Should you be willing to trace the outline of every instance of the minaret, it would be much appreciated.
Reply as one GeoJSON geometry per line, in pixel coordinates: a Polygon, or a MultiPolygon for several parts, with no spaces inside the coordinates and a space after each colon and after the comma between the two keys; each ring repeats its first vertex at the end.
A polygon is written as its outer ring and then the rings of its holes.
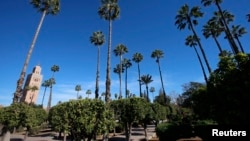
{"type": "Polygon", "coordinates": [[[43,77],[41,74],[41,67],[38,65],[34,67],[32,73],[28,75],[23,89],[23,94],[21,98],[21,102],[32,103],[36,103],[36,102],[39,92],[42,81],[42,77],[43,77]]]}

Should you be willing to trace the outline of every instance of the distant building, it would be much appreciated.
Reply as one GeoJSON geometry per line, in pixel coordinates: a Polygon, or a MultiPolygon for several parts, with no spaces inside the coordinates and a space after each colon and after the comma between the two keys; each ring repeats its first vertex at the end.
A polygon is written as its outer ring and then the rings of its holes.
{"type": "Polygon", "coordinates": [[[41,74],[41,67],[38,65],[33,68],[33,72],[27,76],[26,82],[25,82],[23,94],[20,101],[22,102],[31,103],[36,103],[40,88],[41,87],[42,79],[43,76],[41,74]]]}

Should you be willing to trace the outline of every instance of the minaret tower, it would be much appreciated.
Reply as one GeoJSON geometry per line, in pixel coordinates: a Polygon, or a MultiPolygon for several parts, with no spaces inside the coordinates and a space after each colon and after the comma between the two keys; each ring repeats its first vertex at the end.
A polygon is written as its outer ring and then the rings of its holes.
{"type": "Polygon", "coordinates": [[[43,77],[41,74],[41,67],[38,65],[33,68],[33,72],[27,76],[27,78],[23,89],[23,91],[24,89],[23,94],[21,98],[21,102],[32,103],[36,103],[37,98],[38,96],[42,81],[42,77],[43,77]]]}

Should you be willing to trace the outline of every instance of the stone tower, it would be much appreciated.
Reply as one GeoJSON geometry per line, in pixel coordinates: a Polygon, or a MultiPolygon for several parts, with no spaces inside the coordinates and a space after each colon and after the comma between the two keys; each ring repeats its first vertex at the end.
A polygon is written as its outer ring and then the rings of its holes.
{"type": "Polygon", "coordinates": [[[43,77],[41,74],[41,67],[38,65],[34,67],[32,73],[28,75],[25,83],[24,88],[23,94],[21,98],[21,102],[32,103],[34,103],[35,105],[38,96],[42,81],[42,77],[43,77]]]}

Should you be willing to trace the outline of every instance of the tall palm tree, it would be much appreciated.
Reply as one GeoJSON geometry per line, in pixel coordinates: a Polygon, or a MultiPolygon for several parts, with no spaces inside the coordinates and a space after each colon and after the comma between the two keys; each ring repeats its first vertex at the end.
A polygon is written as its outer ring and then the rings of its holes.
{"type": "Polygon", "coordinates": [[[51,67],[51,71],[54,72],[52,74],[52,78],[54,78],[55,71],[56,72],[58,72],[60,68],[58,65],[54,65],[51,67]]]}
{"type": "Polygon", "coordinates": [[[212,19],[209,20],[203,27],[203,34],[206,39],[210,37],[212,37],[214,40],[219,50],[219,51],[221,55],[223,51],[220,44],[219,43],[217,39],[220,35],[223,30],[223,27],[219,24],[217,23],[219,22],[214,21],[213,17],[212,19]]]}
{"type": "Polygon", "coordinates": [[[185,41],[185,45],[192,47],[193,47],[198,58],[200,65],[201,66],[205,81],[206,81],[207,84],[208,80],[208,79],[206,75],[204,67],[199,54],[196,48],[197,44],[197,40],[196,39],[193,35],[189,35],[186,39],[185,41]]]}
{"type": "Polygon", "coordinates": [[[246,29],[245,28],[240,26],[241,25],[235,25],[237,26],[233,25],[232,24],[232,29],[231,33],[238,43],[242,53],[244,53],[244,50],[242,45],[239,39],[239,37],[242,37],[242,35],[247,33],[246,29]]]}
{"type": "Polygon", "coordinates": [[[18,102],[21,96],[23,91],[22,88],[27,69],[35,44],[40,30],[45,17],[45,15],[46,15],[50,14],[55,15],[59,12],[60,8],[60,0],[31,0],[30,4],[31,4],[40,12],[42,12],[42,15],[39,23],[34,36],[31,44],[27,55],[25,61],[19,78],[17,82],[17,86],[14,94],[13,103],[18,102]]]}
{"type": "Polygon", "coordinates": [[[86,93],[88,96],[89,99],[89,95],[92,94],[91,90],[89,88],[86,92],[86,93]]]}
{"type": "Polygon", "coordinates": [[[146,95],[147,99],[149,99],[149,95],[148,97],[149,93],[148,86],[153,80],[152,81],[152,76],[148,74],[146,75],[142,75],[140,79],[142,83],[142,85],[145,85],[146,87],[146,93],[147,91],[146,95]]]}
{"type": "Polygon", "coordinates": [[[120,9],[118,4],[118,0],[101,0],[101,6],[99,7],[98,14],[99,14],[101,18],[103,18],[109,22],[109,28],[108,45],[107,62],[106,79],[106,84],[105,101],[108,102],[110,101],[111,94],[110,91],[111,82],[110,77],[111,59],[111,44],[112,38],[111,40],[112,34],[112,21],[118,18],[120,13],[120,9]]]}
{"type": "Polygon", "coordinates": [[[223,11],[220,5],[223,1],[224,0],[201,0],[201,3],[205,6],[210,6],[212,3],[215,4],[218,10],[221,15],[221,20],[223,24],[223,25],[225,28],[225,32],[233,49],[233,51],[235,54],[239,53],[239,50],[234,40],[232,35],[230,34],[230,30],[227,23],[226,18],[224,16],[223,11]]]}
{"type": "Polygon", "coordinates": [[[75,86],[75,91],[77,91],[77,99],[79,99],[79,91],[83,90],[81,88],[81,84],[80,86],[79,84],[75,86]]]}
{"type": "Polygon", "coordinates": [[[187,24],[188,29],[192,31],[194,35],[194,36],[197,40],[198,45],[201,51],[203,57],[205,61],[207,68],[210,74],[212,72],[211,68],[209,64],[204,50],[200,42],[200,40],[198,40],[198,37],[196,32],[194,28],[194,26],[198,24],[198,21],[195,19],[203,16],[203,14],[200,9],[200,7],[196,6],[189,9],[189,6],[186,4],[182,6],[178,12],[177,16],[175,18],[176,20],[175,25],[177,25],[178,29],[182,30],[185,29],[185,28],[187,24]]]}
{"type": "Polygon", "coordinates": [[[50,93],[48,102],[47,109],[49,111],[51,107],[52,97],[52,88],[55,83],[55,77],[54,79],[55,72],[58,72],[60,68],[59,67],[58,65],[54,65],[51,67],[51,71],[54,73],[52,73],[52,77],[50,79],[50,87],[49,85],[50,89],[50,93]]]}
{"type": "MultiPolygon", "coordinates": [[[[227,31],[225,25],[222,20],[222,16],[220,12],[219,11],[215,11],[213,14],[213,18],[212,16],[211,21],[215,23],[216,24],[221,27],[226,36],[226,37],[230,34],[231,36],[231,33],[227,31]]],[[[229,12],[225,10],[222,12],[224,19],[225,17],[225,21],[227,25],[229,25],[231,21],[232,22],[234,19],[234,15],[229,12]]],[[[233,53],[235,54],[235,50],[233,46],[232,42],[228,37],[228,41],[230,46],[233,53]]]]}
{"type": "Polygon", "coordinates": [[[52,88],[55,83],[56,85],[56,82],[54,78],[51,78],[48,80],[49,82],[50,93],[47,106],[47,111],[49,111],[51,107],[52,95],[52,88]]]}
{"type": "Polygon", "coordinates": [[[131,67],[132,65],[131,60],[129,59],[124,58],[122,61],[122,64],[125,69],[125,88],[126,98],[128,98],[128,95],[127,90],[128,92],[127,83],[127,69],[131,67]]]}
{"type": "Polygon", "coordinates": [[[43,106],[44,99],[46,92],[47,88],[51,85],[50,84],[49,80],[45,80],[42,84],[42,85],[44,88],[44,92],[42,100],[42,108],[43,106]]]}
{"type": "Polygon", "coordinates": [[[120,87],[119,92],[119,97],[121,98],[122,97],[121,86],[121,75],[124,71],[124,70],[123,66],[121,69],[120,64],[117,64],[115,68],[114,67],[113,72],[118,74],[119,78],[119,89],[120,87]]]}
{"type": "MultiPolygon", "coordinates": [[[[126,46],[122,44],[118,44],[117,46],[113,51],[115,55],[115,56],[119,56],[119,61],[120,63],[119,64],[120,70],[123,70],[122,62],[122,58],[123,54],[127,53],[128,51],[126,46]]],[[[120,88],[120,95],[122,95],[122,91],[121,88],[122,90],[121,86],[122,78],[122,74],[121,76],[122,71],[119,71],[120,75],[119,73],[120,88]]]]}
{"type": "Polygon", "coordinates": [[[140,53],[136,53],[134,54],[133,55],[132,59],[136,64],[137,62],[138,71],[138,75],[139,89],[140,97],[143,97],[141,87],[141,83],[140,78],[141,80],[140,71],[140,64],[139,66],[140,63],[143,59],[143,55],[140,53]]]}
{"type": "Polygon", "coordinates": [[[101,32],[103,31],[96,31],[98,32],[94,32],[90,38],[90,42],[96,46],[97,46],[98,50],[97,55],[98,53],[97,58],[97,64],[96,79],[96,83],[95,96],[96,100],[99,96],[99,79],[100,75],[99,77],[100,71],[100,46],[104,44],[105,42],[105,38],[103,33],[101,32]]]}
{"type": "Polygon", "coordinates": [[[158,65],[158,67],[160,75],[161,83],[164,96],[165,99],[163,100],[166,100],[166,95],[163,82],[161,70],[160,63],[160,58],[164,58],[163,57],[164,54],[162,50],[159,50],[157,49],[153,51],[151,55],[152,58],[156,58],[156,62],[158,65]]]}

